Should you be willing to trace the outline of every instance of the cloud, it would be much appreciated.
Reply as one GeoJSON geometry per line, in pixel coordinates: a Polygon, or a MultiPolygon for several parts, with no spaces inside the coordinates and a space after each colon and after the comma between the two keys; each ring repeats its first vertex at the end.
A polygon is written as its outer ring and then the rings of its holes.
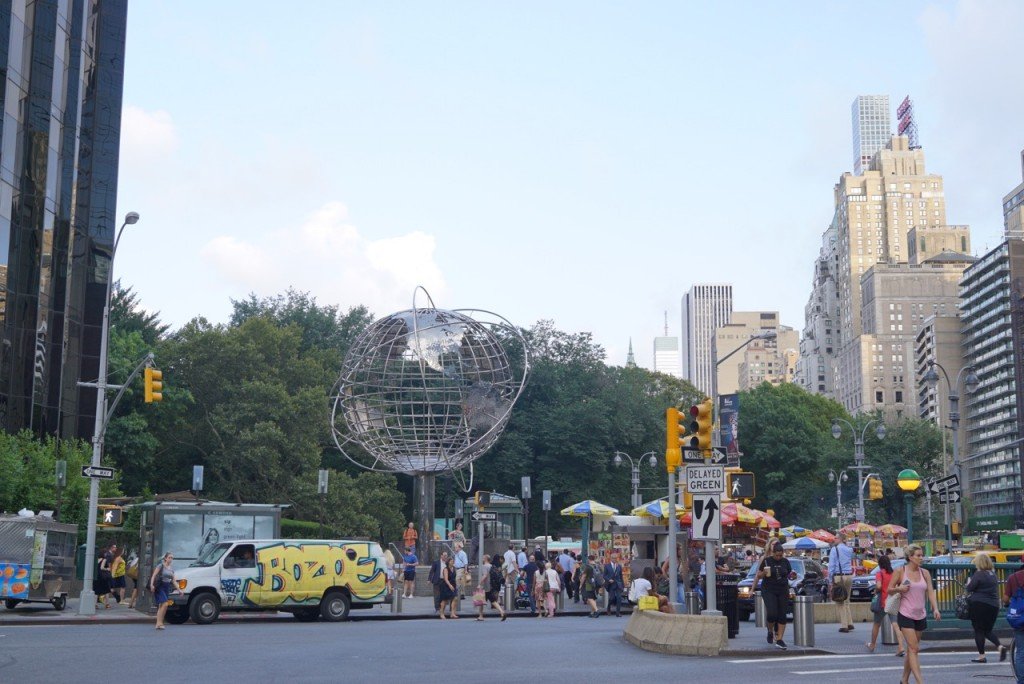
{"type": "Polygon", "coordinates": [[[137,168],[151,164],[164,162],[175,153],[178,147],[178,137],[176,127],[169,112],[159,110],[150,112],[136,106],[129,105],[123,108],[122,117],[121,142],[120,158],[121,164],[129,168],[137,168]]]}
{"type": "Polygon", "coordinates": [[[413,292],[417,285],[423,285],[437,301],[447,293],[447,287],[442,273],[434,258],[436,242],[434,237],[420,231],[379,239],[368,239],[350,222],[347,208],[341,202],[329,202],[313,213],[300,225],[293,229],[268,233],[261,237],[245,239],[227,235],[218,236],[207,242],[200,252],[201,258],[235,291],[233,296],[242,296],[251,291],[263,296],[281,293],[289,287],[313,293],[321,302],[338,304],[344,307],[365,304],[374,314],[381,315],[411,307],[413,292]]]}

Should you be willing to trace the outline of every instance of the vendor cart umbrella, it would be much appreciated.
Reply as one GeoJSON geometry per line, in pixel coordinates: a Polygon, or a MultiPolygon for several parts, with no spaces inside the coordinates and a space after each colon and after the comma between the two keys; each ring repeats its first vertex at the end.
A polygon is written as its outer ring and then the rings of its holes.
{"type": "Polygon", "coordinates": [[[589,557],[589,536],[593,515],[598,515],[607,516],[619,514],[619,510],[614,508],[593,500],[585,500],[575,504],[571,505],[561,510],[561,515],[565,516],[582,518],[582,557],[585,559],[589,557]]]}
{"type": "Polygon", "coordinates": [[[820,528],[808,534],[808,536],[828,543],[833,543],[838,540],[832,533],[824,529],[820,528]]]}
{"type": "Polygon", "coordinates": [[[759,512],[749,508],[739,503],[732,502],[721,505],[723,516],[728,514],[735,518],[736,522],[744,523],[753,525],[758,523],[760,519],[759,512]]]}
{"type": "Polygon", "coordinates": [[[839,529],[839,532],[843,533],[856,535],[859,534],[874,534],[877,529],[873,526],[863,522],[854,522],[839,529]]]}
{"type": "Polygon", "coordinates": [[[763,528],[778,529],[781,527],[781,523],[773,516],[767,513],[755,510],[754,512],[759,516],[758,526],[763,528]]]}
{"type": "Polygon", "coordinates": [[[811,531],[796,525],[791,525],[780,529],[780,532],[787,537],[802,537],[808,535],[811,531]]]}
{"type": "Polygon", "coordinates": [[[907,528],[896,524],[885,524],[877,527],[877,533],[886,536],[893,536],[893,537],[907,533],[907,528]]]}
{"type": "Polygon", "coordinates": [[[789,550],[818,550],[828,548],[830,544],[810,537],[802,537],[787,542],[783,544],[783,548],[789,550]]]}
{"type": "MultiPolygon", "coordinates": [[[[721,516],[721,522],[722,526],[726,527],[734,525],[737,521],[734,513],[728,512],[722,509],[721,516]]],[[[692,525],[692,518],[691,511],[687,511],[678,515],[679,522],[684,525],[692,525]]]]}
{"type": "Polygon", "coordinates": [[[631,510],[631,515],[641,515],[658,518],[663,518],[667,519],[669,516],[669,510],[668,502],[664,499],[659,499],[641,505],[631,510]]]}

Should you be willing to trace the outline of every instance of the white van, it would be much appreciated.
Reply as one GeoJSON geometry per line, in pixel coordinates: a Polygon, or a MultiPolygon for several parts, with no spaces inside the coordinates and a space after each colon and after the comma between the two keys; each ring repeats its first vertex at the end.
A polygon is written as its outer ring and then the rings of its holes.
{"type": "Polygon", "coordinates": [[[319,617],[329,621],[345,620],[351,609],[369,608],[386,600],[386,562],[380,544],[364,541],[275,539],[271,540],[248,540],[219,543],[209,548],[187,568],[175,571],[178,587],[184,593],[172,595],[166,619],[177,625],[190,619],[199,624],[208,624],[216,620],[222,610],[273,610],[291,612],[298,620],[311,621],[319,617]]]}

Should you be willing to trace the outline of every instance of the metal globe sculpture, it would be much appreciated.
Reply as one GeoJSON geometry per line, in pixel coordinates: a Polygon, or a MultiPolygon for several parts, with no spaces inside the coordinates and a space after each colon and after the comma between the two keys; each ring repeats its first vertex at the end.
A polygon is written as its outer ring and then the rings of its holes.
{"type": "Polygon", "coordinates": [[[513,405],[523,390],[529,366],[525,340],[515,327],[499,315],[476,309],[439,310],[423,289],[431,305],[427,308],[417,308],[414,294],[413,308],[386,316],[370,325],[355,341],[344,360],[333,401],[332,426],[336,445],[351,462],[370,470],[426,474],[459,470],[469,465],[495,443],[508,422],[513,405]],[[521,369],[514,368],[504,346],[511,342],[522,348],[521,369]]]}

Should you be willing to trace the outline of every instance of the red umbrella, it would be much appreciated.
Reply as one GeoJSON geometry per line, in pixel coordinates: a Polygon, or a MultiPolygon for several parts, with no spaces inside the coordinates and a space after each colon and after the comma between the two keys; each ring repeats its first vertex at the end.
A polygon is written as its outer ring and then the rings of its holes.
{"type": "Polygon", "coordinates": [[[824,529],[819,529],[812,532],[807,536],[829,543],[833,543],[837,540],[836,536],[824,529]]]}
{"type": "MultiPolygon", "coordinates": [[[[736,519],[734,515],[727,511],[723,509],[721,516],[721,524],[725,526],[730,526],[736,523],[736,519]]],[[[680,523],[687,525],[692,524],[692,516],[690,511],[688,511],[679,516],[680,523]]]]}

